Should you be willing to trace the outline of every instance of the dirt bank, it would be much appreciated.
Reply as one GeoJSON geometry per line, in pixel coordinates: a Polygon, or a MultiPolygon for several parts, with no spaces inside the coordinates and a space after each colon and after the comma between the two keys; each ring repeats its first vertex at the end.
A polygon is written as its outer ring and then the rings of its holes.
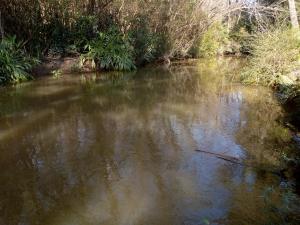
{"type": "Polygon", "coordinates": [[[70,57],[50,58],[46,58],[41,61],[43,62],[33,69],[32,74],[35,76],[43,76],[48,75],[52,73],[52,71],[60,70],[63,74],[78,73],[80,73],[95,72],[95,68],[92,67],[90,62],[85,63],[83,66],[80,66],[80,57],[76,56],[77,57],[70,57]]]}

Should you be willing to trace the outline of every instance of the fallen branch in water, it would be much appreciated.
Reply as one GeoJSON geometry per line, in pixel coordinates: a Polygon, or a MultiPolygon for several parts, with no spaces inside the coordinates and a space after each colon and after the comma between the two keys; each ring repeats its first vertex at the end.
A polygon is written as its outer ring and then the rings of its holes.
{"type": "Polygon", "coordinates": [[[218,153],[211,152],[203,150],[200,150],[198,149],[194,151],[207,154],[217,157],[215,158],[218,158],[229,162],[243,166],[249,167],[266,172],[268,172],[274,174],[283,178],[285,177],[284,173],[285,169],[276,171],[262,168],[262,167],[255,165],[247,164],[240,161],[241,160],[235,157],[222,154],[218,153]]]}
{"type": "Polygon", "coordinates": [[[237,164],[244,165],[238,158],[232,156],[228,156],[223,154],[217,153],[201,150],[195,150],[195,151],[203,153],[212,155],[216,157],[224,160],[227,161],[237,164]]]}

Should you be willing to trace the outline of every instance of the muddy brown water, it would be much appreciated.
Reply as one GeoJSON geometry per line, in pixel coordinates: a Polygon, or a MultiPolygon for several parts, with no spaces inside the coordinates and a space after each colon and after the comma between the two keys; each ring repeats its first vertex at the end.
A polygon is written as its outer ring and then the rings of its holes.
{"type": "Polygon", "coordinates": [[[283,112],[270,91],[264,88],[243,86],[233,81],[239,72],[242,63],[234,59],[224,59],[215,62],[205,61],[177,64],[168,69],[161,67],[148,67],[132,73],[112,73],[93,75],[66,75],[59,79],[49,77],[40,79],[14,87],[8,87],[0,89],[0,225],[7,225],[178,225],[219,224],[242,225],[265,224],[276,216],[268,212],[263,193],[271,186],[277,187],[280,181],[277,176],[248,167],[228,162],[213,156],[194,151],[198,149],[236,157],[243,161],[269,167],[280,166],[277,157],[278,143],[285,138],[286,130],[277,121],[283,112]]]}

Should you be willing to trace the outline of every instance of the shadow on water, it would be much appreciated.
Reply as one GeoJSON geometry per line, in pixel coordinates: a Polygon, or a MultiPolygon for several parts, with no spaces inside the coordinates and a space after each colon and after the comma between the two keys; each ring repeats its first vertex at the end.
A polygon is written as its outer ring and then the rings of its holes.
{"type": "MultiPolygon", "coordinates": [[[[72,224],[175,224],[197,225],[202,224],[266,224],[271,217],[273,222],[281,219],[273,212],[264,211],[266,205],[262,195],[266,188],[280,184],[280,178],[269,173],[263,174],[251,168],[233,164],[206,155],[195,153],[195,148],[225,154],[271,167],[278,166],[281,152],[273,150],[284,143],[282,135],[284,128],[276,121],[282,112],[269,90],[262,88],[244,87],[232,82],[240,66],[237,60],[226,59],[215,62],[207,61],[174,66],[168,69],[149,67],[127,74],[113,73],[78,76],[64,76],[60,80],[42,79],[25,85],[1,90],[0,99],[1,110],[0,115],[0,224],[12,225],[23,224],[67,225],[72,224]]],[[[274,202],[278,201],[275,193],[274,202]]]]}

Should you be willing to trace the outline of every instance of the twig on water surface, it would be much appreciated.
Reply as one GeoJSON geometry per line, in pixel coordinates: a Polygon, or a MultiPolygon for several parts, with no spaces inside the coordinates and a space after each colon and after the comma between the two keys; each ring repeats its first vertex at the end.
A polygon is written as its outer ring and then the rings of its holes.
{"type": "Polygon", "coordinates": [[[237,158],[235,157],[213,152],[202,150],[197,149],[196,152],[198,152],[210,155],[223,160],[226,161],[236,164],[240,165],[257,169],[262,171],[271,173],[277,175],[281,177],[284,177],[284,173],[283,175],[284,170],[275,171],[273,170],[265,169],[259,166],[248,164],[242,162],[237,158]]]}
{"type": "Polygon", "coordinates": [[[199,149],[195,150],[195,151],[207,154],[209,154],[216,157],[226,161],[228,161],[236,164],[245,165],[245,164],[240,162],[238,158],[232,156],[228,156],[223,154],[217,153],[201,150],[198,150],[199,149]]]}

